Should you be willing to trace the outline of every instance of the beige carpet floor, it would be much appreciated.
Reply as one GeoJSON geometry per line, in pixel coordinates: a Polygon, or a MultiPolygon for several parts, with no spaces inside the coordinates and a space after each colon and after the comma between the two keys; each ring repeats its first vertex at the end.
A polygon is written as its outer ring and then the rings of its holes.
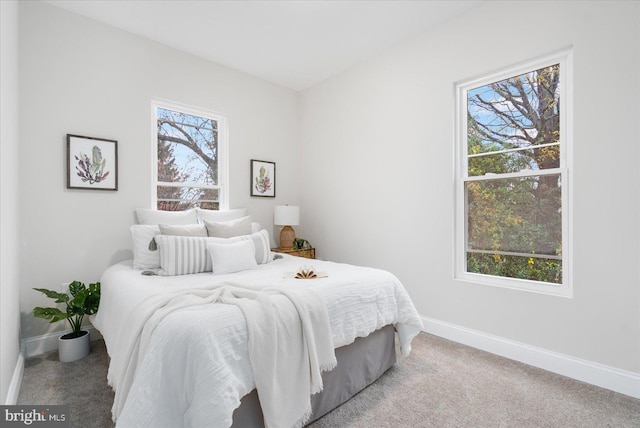
{"type": "MultiPolygon", "coordinates": [[[[313,428],[330,428],[489,427],[535,427],[582,428],[619,427],[640,428],[640,400],[554,374],[427,334],[421,334],[413,341],[413,351],[409,357],[401,359],[380,379],[340,407],[309,426],[313,428]]],[[[94,341],[90,356],[76,362],[59,363],[56,351],[27,359],[18,404],[70,404],[72,426],[79,428],[113,427],[109,414],[114,395],[106,382],[108,360],[103,341],[94,341]]]]}

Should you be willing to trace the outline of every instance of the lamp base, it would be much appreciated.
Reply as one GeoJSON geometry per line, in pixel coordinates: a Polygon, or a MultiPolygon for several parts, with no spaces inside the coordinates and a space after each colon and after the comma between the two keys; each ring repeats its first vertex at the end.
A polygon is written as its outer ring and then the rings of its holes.
{"type": "Polygon", "coordinates": [[[280,248],[287,249],[293,248],[294,245],[295,233],[294,229],[289,225],[283,227],[280,233],[280,243],[279,241],[280,248]]]}

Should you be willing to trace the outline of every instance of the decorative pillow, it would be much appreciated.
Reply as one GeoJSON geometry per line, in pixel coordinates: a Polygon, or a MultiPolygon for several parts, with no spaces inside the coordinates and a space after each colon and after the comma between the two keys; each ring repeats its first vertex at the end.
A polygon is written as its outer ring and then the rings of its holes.
{"type": "Polygon", "coordinates": [[[259,232],[248,235],[239,236],[228,238],[208,238],[209,243],[230,244],[250,240],[254,243],[255,251],[255,259],[258,264],[265,264],[271,262],[273,259],[270,249],[270,239],[267,231],[263,229],[259,232]]]}
{"type": "Polygon", "coordinates": [[[212,271],[211,260],[207,252],[207,243],[210,238],[189,236],[156,235],[154,240],[157,243],[161,270],[159,272],[160,275],[170,276],[208,272],[212,271]]]}
{"type": "Polygon", "coordinates": [[[156,235],[155,238],[158,248],[160,270],[158,274],[168,276],[207,272],[212,271],[211,258],[208,253],[207,245],[214,243],[219,244],[231,244],[244,241],[253,241],[254,247],[256,264],[270,263],[273,259],[270,249],[268,232],[264,229],[257,233],[229,238],[211,238],[184,236],[156,235]]]}
{"type": "Polygon", "coordinates": [[[173,225],[159,224],[160,234],[164,235],[179,236],[196,236],[207,237],[207,231],[205,225],[198,224],[178,225],[173,225]]]}
{"type": "Polygon", "coordinates": [[[252,240],[254,244],[255,248],[255,259],[258,264],[265,264],[271,262],[273,259],[272,254],[270,248],[270,240],[269,235],[267,231],[264,229],[256,233],[249,235],[232,238],[229,239],[233,240],[237,239],[248,240],[252,240]]]}
{"type": "Polygon", "coordinates": [[[254,268],[258,265],[255,258],[255,246],[252,240],[245,240],[233,243],[221,243],[213,242],[208,244],[207,247],[211,258],[212,264],[213,274],[232,273],[254,268]]]}
{"type": "Polygon", "coordinates": [[[247,209],[243,208],[227,210],[210,210],[206,209],[196,208],[198,222],[202,224],[206,221],[215,222],[224,222],[232,220],[238,219],[247,215],[247,209]]]}
{"type": "Polygon", "coordinates": [[[251,216],[246,216],[241,218],[224,222],[215,222],[205,221],[207,232],[209,237],[228,238],[251,234],[251,216]]]}
{"type": "Polygon", "coordinates": [[[133,256],[134,254],[133,267],[136,269],[155,269],[160,268],[160,259],[157,251],[150,251],[149,246],[150,242],[153,240],[154,236],[159,234],[160,230],[158,225],[133,225],[130,229],[132,234],[133,242],[133,256]]]}
{"type": "Polygon", "coordinates": [[[151,209],[147,209],[137,208],[136,213],[139,224],[156,224],[180,225],[189,224],[193,224],[197,223],[197,214],[195,209],[184,211],[166,211],[151,209]]]}

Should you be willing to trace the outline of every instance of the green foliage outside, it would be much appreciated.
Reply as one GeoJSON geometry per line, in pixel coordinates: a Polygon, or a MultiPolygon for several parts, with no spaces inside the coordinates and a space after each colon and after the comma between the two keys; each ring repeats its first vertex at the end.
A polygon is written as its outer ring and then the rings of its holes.
{"type": "Polygon", "coordinates": [[[468,92],[468,124],[467,128],[468,176],[484,179],[466,182],[467,222],[467,272],[553,283],[562,283],[562,208],[561,204],[562,186],[559,174],[541,174],[537,172],[558,167],[560,162],[559,129],[560,102],[559,97],[559,66],[555,65],[501,81],[468,92]],[[500,174],[517,173],[529,170],[529,175],[507,178],[500,174]]]}
{"type": "Polygon", "coordinates": [[[553,283],[562,283],[562,265],[560,261],[529,257],[509,256],[494,254],[479,254],[467,253],[467,270],[470,272],[505,277],[523,279],[553,283]]]}

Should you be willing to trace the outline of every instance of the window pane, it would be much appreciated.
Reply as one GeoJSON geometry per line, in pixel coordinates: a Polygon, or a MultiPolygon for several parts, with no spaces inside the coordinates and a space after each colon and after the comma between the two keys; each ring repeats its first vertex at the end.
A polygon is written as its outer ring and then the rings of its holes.
{"type": "Polygon", "coordinates": [[[555,284],[562,284],[562,261],[529,257],[524,257],[495,254],[478,254],[469,252],[467,255],[467,271],[474,273],[547,282],[555,284]]]}
{"type": "Polygon", "coordinates": [[[478,250],[553,256],[561,256],[562,246],[561,183],[559,174],[519,178],[487,180],[467,182],[465,192],[467,207],[467,249],[478,250]]]}
{"type": "Polygon", "coordinates": [[[218,184],[218,126],[217,121],[210,119],[186,114],[166,109],[157,108],[158,154],[158,182],[177,182],[187,184],[199,184],[214,185],[218,184]]]}
{"type": "Polygon", "coordinates": [[[219,189],[205,189],[190,187],[157,186],[157,209],[161,210],[180,211],[196,207],[196,206],[207,209],[218,209],[219,201],[219,189]]]}
{"type": "Polygon", "coordinates": [[[540,170],[538,165],[542,164],[549,168],[555,167],[559,166],[560,150],[559,145],[547,146],[541,148],[529,149],[478,156],[470,156],[468,160],[468,176],[478,176],[490,173],[498,174],[518,172],[524,170],[536,171],[540,170]]]}
{"type": "MultiPolygon", "coordinates": [[[[475,88],[467,91],[467,145],[468,155],[473,155],[508,150],[525,149],[536,146],[558,143],[560,139],[560,68],[558,64],[475,88]]],[[[540,170],[559,167],[559,145],[532,150],[517,151],[487,156],[470,158],[468,175],[481,175],[487,172],[498,173],[519,171],[523,169],[540,170]]]]}

